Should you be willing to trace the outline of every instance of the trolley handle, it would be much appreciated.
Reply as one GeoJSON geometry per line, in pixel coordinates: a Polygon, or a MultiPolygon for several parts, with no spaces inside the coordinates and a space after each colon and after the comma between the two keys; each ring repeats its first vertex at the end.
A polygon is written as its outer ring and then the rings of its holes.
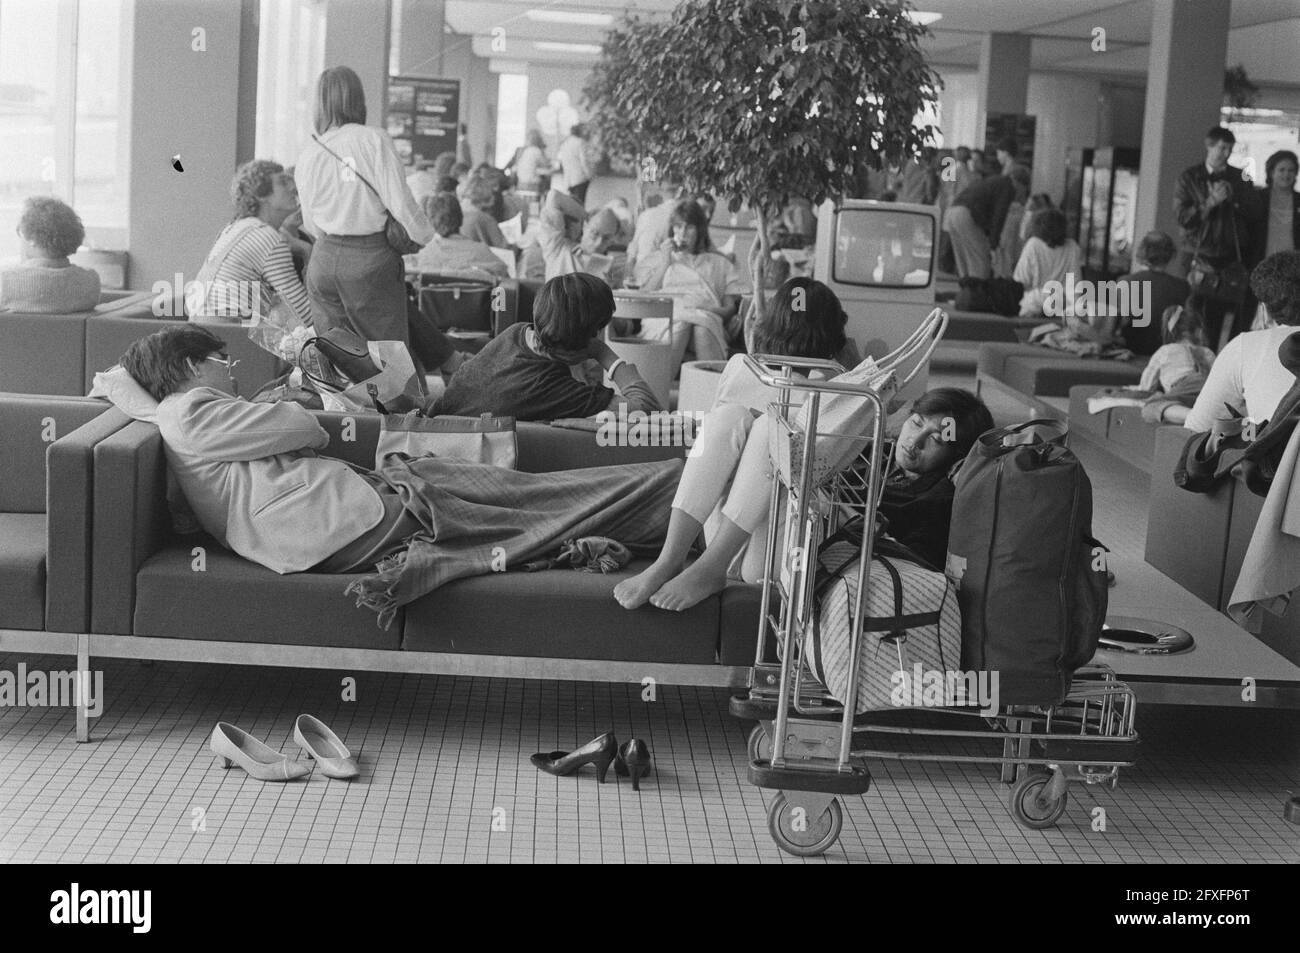
{"type": "MultiPolygon", "coordinates": [[[[812,366],[820,369],[843,370],[836,362],[802,358],[790,359],[760,355],[744,355],[744,364],[761,382],[773,388],[799,390],[814,393],[842,394],[870,399],[880,408],[884,407],[878,391],[872,387],[871,381],[859,384],[851,384],[833,381],[797,380],[791,377],[775,375],[762,366],[767,363],[779,363],[785,366],[812,366]]],[[[887,372],[881,372],[880,377],[884,377],[887,372]]]]}

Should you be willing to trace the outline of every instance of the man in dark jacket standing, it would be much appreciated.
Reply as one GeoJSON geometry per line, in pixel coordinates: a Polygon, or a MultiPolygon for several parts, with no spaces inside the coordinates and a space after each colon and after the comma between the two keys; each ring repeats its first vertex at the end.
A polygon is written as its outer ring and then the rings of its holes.
{"type": "MultiPolygon", "coordinates": [[[[1254,206],[1249,185],[1244,181],[1241,171],[1227,164],[1236,138],[1230,130],[1216,125],[1208,131],[1205,138],[1206,160],[1186,170],[1180,175],[1175,188],[1174,207],[1182,233],[1181,265],[1185,273],[1190,267],[1195,256],[1217,270],[1238,262],[1244,265],[1249,260],[1250,216],[1254,206]]],[[[1219,349],[1226,314],[1235,315],[1243,308],[1199,295],[1194,287],[1192,297],[1201,306],[1210,347],[1219,349]]],[[[1234,330],[1229,326],[1229,338],[1234,330]]]]}
{"type": "Polygon", "coordinates": [[[995,175],[975,181],[958,195],[944,216],[943,227],[950,237],[959,277],[989,278],[992,272],[991,252],[997,248],[1009,208],[1014,200],[1024,201],[1029,192],[1030,174],[1028,167],[1016,165],[1005,175],[995,175]]]}

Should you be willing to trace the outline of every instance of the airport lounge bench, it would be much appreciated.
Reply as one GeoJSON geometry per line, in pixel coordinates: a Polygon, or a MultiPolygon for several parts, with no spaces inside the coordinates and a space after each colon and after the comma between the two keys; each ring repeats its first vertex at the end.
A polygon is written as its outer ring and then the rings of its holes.
{"type": "Polygon", "coordinates": [[[1148,474],[1152,473],[1157,431],[1171,427],[1181,432],[1181,427],[1169,424],[1154,424],[1143,420],[1140,407],[1112,407],[1098,414],[1089,414],[1087,400],[1103,388],[1093,384],[1082,384],[1070,388],[1069,405],[1070,434],[1072,439],[1082,439],[1120,461],[1148,474]]]}
{"type": "MultiPolygon", "coordinates": [[[[304,573],[281,576],[223,549],[208,537],[174,536],[164,499],[165,461],[157,427],[135,421],[94,445],[90,655],[495,676],[640,681],[648,677],[667,684],[742,686],[752,663],[760,594],[759,586],[736,584],[684,614],[648,607],[628,613],[612,597],[614,584],[646,565],[637,560],[623,573],[603,575],[564,570],[504,573],[454,581],[403,609],[388,630],[379,629],[372,611],[356,608],[343,591],[354,576],[304,573]]],[[[526,423],[518,426],[519,469],[540,472],[682,456],[683,447],[599,448],[594,434],[526,423]]],[[[378,430],[377,416],[355,416],[355,441],[343,442],[344,415],[317,413],[332,438],[328,453],[371,467],[378,430]]]]}
{"type": "Polygon", "coordinates": [[[988,342],[980,345],[977,369],[977,393],[991,392],[1024,405],[1032,412],[1038,411],[1043,398],[1068,398],[1071,387],[1088,383],[1099,389],[1106,386],[1134,386],[1140,381],[1144,361],[1125,362],[1077,358],[1068,353],[1034,345],[988,342]]]}

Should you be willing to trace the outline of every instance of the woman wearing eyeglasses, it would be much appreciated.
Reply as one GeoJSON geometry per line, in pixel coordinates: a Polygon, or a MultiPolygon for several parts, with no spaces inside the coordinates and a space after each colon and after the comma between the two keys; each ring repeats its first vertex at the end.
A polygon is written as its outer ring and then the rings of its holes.
{"type": "Polygon", "coordinates": [[[170,326],[130,345],[121,366],[158,403],[156,416],[168,463],[200,525],[222,545],[276,572],[369,573],[348,587],[387,626],[399,607],[454,579],[491,572],[501,553],[511,568],[556,551],[565,539],[605,535],[633,549],[647,550],[662,543],[669,508],[683,466],[680,460],[534,474],[433,456],[410,458],[392,454],[376,472],[316,453],[329,445],[329,436],[311,412],[294,403],[254,403],[231,396],[230,364],[223,341],[200,324],[170,326]]]}

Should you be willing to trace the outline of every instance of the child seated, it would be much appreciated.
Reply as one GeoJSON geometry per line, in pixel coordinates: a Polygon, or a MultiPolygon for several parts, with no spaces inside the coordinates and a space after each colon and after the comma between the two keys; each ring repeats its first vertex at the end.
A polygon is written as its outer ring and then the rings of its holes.
{"type": "MultiPolygon", "coordinates": [[[[763,572],[770,499],[769,433],[774,419],[763,412],[776,394],[751,377],[751,385],[724,376],[718,398],[696,437],[671,509],[666,544],[655,562],[641,573],[619,584],[613,594],[628,610],[649,603],[665,610],[684,611],[725,587],[729,576],[756,583],[763,572]],[[703,529],[708,543],[703,556],[686,568],[686,556],[703,529]]],[[[937,567],[944,563],[954,489],[947,472],[964,457],[978,435],[994,426],[990,413],[979,399],[965,390],[938,389],[918,398],[898,437],[893,460],[896,469],[888,478],[879,512],[888,520],[888,532],[937,567]]],[[[755,353],[827,359],[843,347],[845,317],[837,297],[821,282],[799,277],[786,283],[774,298],[771,314],[751,331],[755,353]],[[795,289],[802,289],[806,308],[796,314],[791,305],[795,289]]],[[[734,360],[727,372],[749,373],[734,360]]]]}
{"type": "Polygon", "coordinates": [[[516,324],[506,329],[457,370],[435,407],[435,414],[476,416],[486,414],[514,417],[521,422],[592,416],[602,411],[651,412],[664,409],[634,366],[619,358],[604,341],[601,333],[611,320],[616,306],[611,289],[602,279],[586,273],[573,273],[550,279],[536,295],[533,324],[516,324]],[[571,368],[594,358],[611,377],[618,393],[601,383],[585,383],[574,378],[571,368]]]}

